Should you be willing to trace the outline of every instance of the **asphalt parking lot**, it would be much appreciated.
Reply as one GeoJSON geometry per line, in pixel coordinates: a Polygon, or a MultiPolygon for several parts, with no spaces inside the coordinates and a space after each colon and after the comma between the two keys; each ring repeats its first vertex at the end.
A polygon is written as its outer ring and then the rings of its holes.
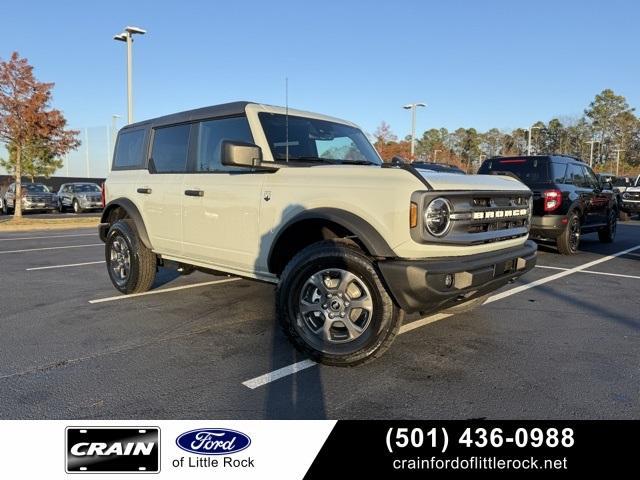
{"type": "Polygon", "coordinates": [[[564,258],[548,247],[540,247],[538,267],[517,282],[496,293],[489,302],[468,315],[411,317],[387,354],[369,365],[346,369],[318,366],[298,355],[275,326],[272,285],[198,273],[182,277],[172,270],[161,270],[151,294],[123,297],[111,286],[103,261],[103,246],[93,229],[0,234],[0,419],[121,418],[152,419],[163,418],[568,418],[639,418],[640,409],[640,220],[620,224],[615,244],[600,244],[595,235],[584,236],[580,255],[564,258]]]}

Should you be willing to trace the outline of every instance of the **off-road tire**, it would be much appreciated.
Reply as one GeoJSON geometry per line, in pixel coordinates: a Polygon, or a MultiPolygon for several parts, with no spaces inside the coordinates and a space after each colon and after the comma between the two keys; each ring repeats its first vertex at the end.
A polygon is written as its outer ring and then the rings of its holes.
{"type": "Polygon", "coordinates": [[[615,239],[617,228],[617,221],[618,215],[615,209],[610,211],[607,226],[597,231],[600,242],[605,243],[612,243],[615,239]]]}
{"type": "Polygon", "coordinates": [[[290,260],[283,271],[276,292],[276,312],[278,320],[283,330],[297,349],[318,362],[329,365],[347,367],[358,365],[379,357],[388,349],[399,330],[405,314],[393,301],[383,284],[372,260],[363,252],[352,244],[338,240],[317,242],[303,249],[290,260]],[[373,308],[367,328],[356,339],[338,345],[327,343],[324,351],[317,348],[305,339],[305,332],[309,332],[300,316],[299,303],[302,289],[311,275],[327,269],[340,269],[356,276],[358,282],[362,282],[368,289],[372,300],[373,308]]]}
{"type": "Polygon", "coordinates": [[[124,294],[129,294],[145,292],[151,289],[155,279],[157,260],[156,255],[142,243],[137,233],[136,229],[132,220],[128,219],[123,219],[114,223],[110,228],[107,234],[105,245],[105,258],[109,275],[114,287],[124,294]],[[116,279],[116,275],[111,266],[111,251],[113,243],[118,238],[122,239],[128,247],[130,254],[130,268],[128,276],[124,282],[120,279],[116,279]]]}
{"type": "Polygon", "coordinates": [[[568,221],[566,226],[562,233],[557,237],[556,242],[559,253],[566,255],[573,255],[578,252],[579,244],[579,235],[576,243],[572,242],[571,235],[572,222],[577,222],[578,231],[580,234],[581,223],[578,215],[575,211],[568,213],[567,217],[568,221]]]}

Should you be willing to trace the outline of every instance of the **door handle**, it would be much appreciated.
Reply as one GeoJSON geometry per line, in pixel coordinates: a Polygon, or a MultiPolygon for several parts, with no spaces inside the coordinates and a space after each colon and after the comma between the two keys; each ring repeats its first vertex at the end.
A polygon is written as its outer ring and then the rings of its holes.
{"type": "Polygon", "coordinates": [[[185,190],[184,194],[187,196],[202,197],[204,196],[204,191],[200,190],[185,190]]]}
{"type": "Polygon", "coordinates": [[[142,188],[137,188],[137,193],[144,194],[150,194],[152,193],[152,189],[147,187],[140,187],[142,188]]]}

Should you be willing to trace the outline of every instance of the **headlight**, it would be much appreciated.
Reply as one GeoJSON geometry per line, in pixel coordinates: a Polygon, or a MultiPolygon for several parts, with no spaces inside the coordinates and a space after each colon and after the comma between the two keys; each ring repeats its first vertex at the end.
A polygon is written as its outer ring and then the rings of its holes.
{"type": "Polygon", "coordinates": [[[625,199],[630,197],[629,193],[625,192],[624,192],[622,196],[624,199],[625,197],[625,199]]]}
{"type": "Polygon", "coordinates": [[[424,219],[425,227],[430,234],[436,237],[440,237],[447,233],[450,223],[451,206],[448,200],[441,197],[438,197],[430,202],[424,214],[424,219]]]}

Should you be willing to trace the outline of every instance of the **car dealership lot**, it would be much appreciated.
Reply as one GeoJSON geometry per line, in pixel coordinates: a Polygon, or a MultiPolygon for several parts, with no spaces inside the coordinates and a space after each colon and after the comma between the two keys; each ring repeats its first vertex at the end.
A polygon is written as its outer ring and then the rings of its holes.
{"type": "Polygon", "coordinates": [[[273,286],[229,277],[213,277],[198,273],[183,277],[170,270],[162,270],[151,294],[123,298],[110,284],[103,261],[104,248],[94,229],[0,233],[0,418],[510,418],[638,418],[640,410],[640,221],[621,224],[615,244],[600,244],[594,234],[584,237],[579,256],[561,257],[551,248],[541,247],[537,268],[474,312],[459,316],[411,317],[391,349],[383,357],[367,365],[346,369],[318,366],[296,353],[274,323],[273,286]],[[534,288],[518,288],[538,281],[534,288]]]}

